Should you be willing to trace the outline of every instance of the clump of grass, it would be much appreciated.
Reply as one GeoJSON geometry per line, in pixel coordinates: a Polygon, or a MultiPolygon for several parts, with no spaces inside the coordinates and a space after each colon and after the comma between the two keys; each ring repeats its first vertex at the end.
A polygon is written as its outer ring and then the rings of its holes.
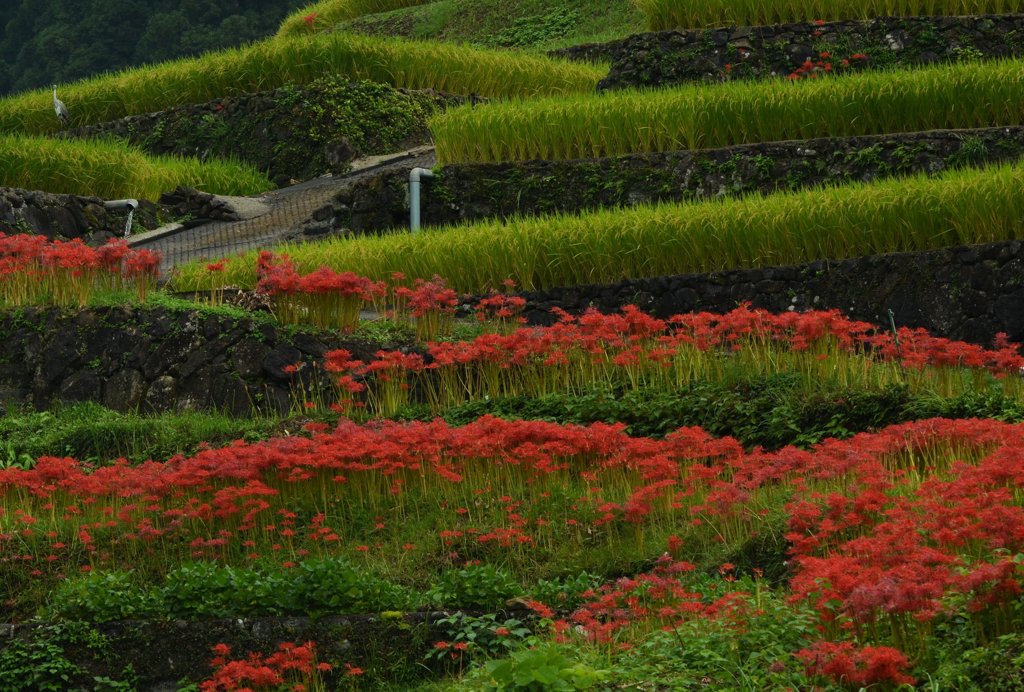
{"type": "Polygon", "coordinates": [[[149,459],[168,458],[176,454],[192,454],[203,448],[223,446],[242,438],[252,441],[265,439],[279,433],[282,421],[274,418],[234,418],[218,413],[191,412],[158,414],[120,413],[91,402],[84,402],[43,411],[10,410],[0,417],[0,467],[13,466],[30,467],[39,456],[73,456],[81,459],[104,464],[122,457],[133,463],[140,463],[149,459]]]}
{"type": "Polygon", "coordinates": [[[424,4],[431,0],[322,0],[290,14],[282,23],[276,36],[308,35],[332,27],[337,24],[363,15],[384,12],[424,4]]]}
{"type": "MultiPolygon", "coordinates": [[[[382,280],[397,271],[413,279],[444,275],[450,286],[463,293],[480,293],[499,288],[509,277],[525,290],[645,277],[795,263],[1008,240],[1024,236],[1024,167],[1004,165],[980,170],[953,170],[933,179],[925,176],[733,199],[683,203],[517,219],[452,227],[414,235],[403,232],[379,236],[309,243],[284,249],[300,272],[310,272],[323,265],[382,280]]],[[[182,267],[174,284],[193,289],[204,281],[252,287],[256,279],[256,254],[234,258],[223,273],[211,278],[201,263],[182,267]]]]}
{"type": "Polygon", "coordinates": [[[910,70],[881,70],[834,78],[788,81],[732,82],[711,87],[694,85],[659,91],[645,90],[496,103],[474,108],[456,108],[436,116],[430,121],[440,163],[583,158],[639,152],[710,148],[757,142],[876,134],[944,128],[952,129],[1021,124],[1024,120],[1024,60],[1002,60],[984,63],[957,63],[910,70]],[[970,104],[952,108],[948,104],[970,104]]]}
{"type": "Polygon", "coordinates": [[[1020,0],[789,0],[783,2],[760,0],[632,0],[645,16],[651,30],[665,30],[680,27],[696,28],[727,25],[751,26],[778,23],[820,20],[865,19],[882,16],[946,16],[1019,12],[1024,6],[1020,0]]]}
{"type": "MultiPolygon", "coordinates": [[[[306,84],[329,73],[357,80],[365,79],[402,88],[434,90],[496,98],[592,92],[604,71],[589,65],[494,50],[446,44],[366,37],[337,33],[269,40],[234,49],[99,76],[60,88],[58,92],[69,108],[72,127],[105,122],[130,115],[164,110],[170,107],[277,88],[289,83],[306,84]]],[[[0,100],[0,130],[40,134],[58,131],[61,126],[52,109],[51,91],[37,90],[0,100]]]]}
{"type": "Polygon", "coordinates": [[[269,180],[251,165],[236,161],[214,161],[202,162],[197,159],[146,155],[137,149],[115,141],[93,140],[62,140],[13,134],[0,136],[0,185],[48,192],[108,198],[136,198],[157,199],[163,192],[185,185],[216,193],[231,195],[248,195],[260,193],[273,187],[269,180]]]}

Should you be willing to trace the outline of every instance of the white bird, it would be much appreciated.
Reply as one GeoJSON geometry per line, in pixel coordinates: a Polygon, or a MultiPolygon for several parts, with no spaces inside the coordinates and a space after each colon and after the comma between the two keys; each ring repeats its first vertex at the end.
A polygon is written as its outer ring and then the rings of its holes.
{"type": "Polygon", "coordinates": [[[55,112],[63,125],[67,125],[69,118],[69,112],[64,102],[57,98],[56,91],[56,85],[53,85],[53,104],[55,112]]]}

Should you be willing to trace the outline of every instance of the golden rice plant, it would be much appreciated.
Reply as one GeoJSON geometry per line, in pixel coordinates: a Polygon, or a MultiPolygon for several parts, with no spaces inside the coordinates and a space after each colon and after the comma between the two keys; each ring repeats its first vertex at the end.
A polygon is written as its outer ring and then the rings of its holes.
{"type": "Polygon", "coordinates": [[[676,28],[698,28],[729,25],[751,26],[768,24],[820,20],[865,19],[887,16],[945,16],[1010,13],[1024,11],[1024,1],[1020,0],[633,0],[652,30],[666,30],[676,28]]]}
{"type": "Polygon", "coordinates": [[[180,185],[187,185],[213,193],[232,195],[248,195],[257,194],[273,187],[268,179],[251,165],[230,161],[212,161],[204,162],[191,158],[149,156],[137,149],[115,141],[95,140],[64,140],[18,135],[0,135],[0,185],[27,189],[112,199],[129,197],[155,199],[180,185]]]}
{"type": "Polygon", "coordinates": [[[637,90],[615,93],[497,102],[483,106],[451,109],[430,120],[440,163],[600,157],[627,153],[722,147],[736,144],[820,137],[836,137],[945,128],[970,128],[1024,123],[1024,60],[1001,60],[982,63],[963,63],[910,70],[894,69],[806,81],[733,82],[712,86],[693,85],[663,90],[637,90]]]}
{"type": "MultiPolygon", "coordinates": [[[[303,274],[324,265],[380,280],[400,271],[411,279],[442,275],[456,291],[480,294],[499,287],[509,277],[526,290],[694,272],[777,265],[1024,238],[1024,166],[1003,165],[985,169],[953,170],[933,179],[923,176],[734,199],[658,205],[472,224],[413,234],[399,232],[381,236],[331,240],[283,248],[303,274]]],[[[249,254],[231,261],[224,273],[214,277],[200,264],[183,267],[176,283],[187,289],[231,284],[251,287],[255,281],[255,254],[249,254]]]]}
{"type": "Polygon", "coordinates": [[[337,24],[368,14],[379,13],[427,3],[432,0],[322,0],[294,12],[285,19],[278,31],[277,36],[307,35],[330,28],[337,24]]]}
{"type": "MultiPolygon", "coordinates": [[[[326,74],[341,75],[356,80],[365,79],[411,89],[426,89],[499,98],[591,92],[604,73],[594,66],[510,52],[453,45],[331,33],[263,41],[239,48],[102,75],[58,88],[58,95],[68,106],[72,127],[109,121],[130,115],[158,111],[175,106],[277,88],[289,83],[306,84],[326,74]]],[[[43,134],[58,131],[61,126],[53,111],[51,91],[43,89],[0,99],[0,132],[43,134]]]]}

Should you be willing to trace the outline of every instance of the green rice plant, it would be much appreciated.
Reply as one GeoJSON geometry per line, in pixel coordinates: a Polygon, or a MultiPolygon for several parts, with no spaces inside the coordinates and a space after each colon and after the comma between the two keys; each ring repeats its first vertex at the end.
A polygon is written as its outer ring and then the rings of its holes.
{"type": "MultiPolygon", "coordinates": [[[[604,73],[593,66],[501,51],[453,45],[332,33],[264,41],[243,47],[99,76],[59,88],[59,95],[69,108],[71,127],[105,122],[130,115],[164,110],[173,106],[273,89],[292,83],[307,84],[329,72],[355,80],[366,79],[403,88],[424,89],[494,97],[553,95],[592,91],[604,73]]],[[[0,130],[40,134],[58,131],[61,126],[53,111],[51,91],[42,89],[0,100],[0,130]]]]}
{"type": "Polygon", "coordinates": [[[280,37],[310,34],[330,28],[337,24],[368,14],[374,14],[424,4],[431,0],[322,0],[290,14],[283,22],[277,34],[280,37]]]}
{"type": "Polygon", "coordinates": [[[694,28],[729,25],[751,26],[778,23],[820,20],[865,19],[883,16],[944,16],[1018,12],[1024,9],[1024,2],[1018,0],[754,0],[633,0],[652,30],[666,30],[679,27],[694,28]]]}
{"type": "MultiPolygon", "coordinates": [[[[380,280],[398,271],[411,278],[443,275],[451,287],[463,293],[480,293],[499,288],[509,277],[525,290],[694,272],[777,265],[988,242],[1024,237],[1024,166],[1004,165],[980,170],[953,170],[933,179],[925,176],[724,200],[716,200],[517,219],[451,227],[412,235],[402,232],[380,236],[330,240],[284,248],[300,272],[310,272],[323,265],[380,280]]],[[[204,281],[252,287],[256,279],[256,254],[249,254],[230,261],[224,272],[212,277],[200,263],[182,267],[175,284],[192,290],[204,281]]]]}
{"type": "Polygon", "coordinates": [[[146,155],[137,149],[115,141],[56,139],[18,135],[0,135],[0,185],[48,192],[94,196],[110,199],[129,197],[155,199],[180,185],[192,186],[213,193],[232,195],[251,195],[270,189],[273,185],[252,166],[241,162],[225,161],[202,162],[193,158],[159,157],[146,155]]]}
{"type": "Polygon", "coordinates": [[[439,163],[484,162],[537,159],[571,159],[641,152],[722,147],[745,143],[874,134],[944,128],[969,128],[1024,123],[1024,60],[1002,60],[984,63],[962,63],[909,70],[881,70],[834,78],[788,81],[732,82],[710,87],[695,85],[660,91],[645,90],[494,103],[483,106],[452,109],[431,119],[439,163]]]}

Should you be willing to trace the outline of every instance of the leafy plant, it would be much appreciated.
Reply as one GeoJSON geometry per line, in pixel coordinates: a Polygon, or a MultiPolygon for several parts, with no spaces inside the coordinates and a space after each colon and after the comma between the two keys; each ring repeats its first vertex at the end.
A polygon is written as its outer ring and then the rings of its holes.
{"type": "Polygon", "coordinates": [[[590,689],[608,678],[608,671],[595,669],[582,663],[576,662],[569,658],[564,647],[548,644],[516,652],[506,659],[488,663],[485,668],[489,680],[483,685],[484,689],[527,691],[564,690],[579,690],[590,689]]]}
{"type": "Polygon", "coordinates": [[[442,573],[438,581],[426,592],[427,600],[436,606],[469,609],[491,610],[503,608],[508,600],[522,595],[523,591],[522,587],[509,573],[490,564],[468,565],[458,570],[448,570],[442,573]]]}
{"type": "Polygon", "coordinates": [[[534,634],[520,619],[512,618],[498,619],[498,615],[492,613],[480,616],[468,616],[460,610],[451,615],[434,621],[434,626],[444,631],[442,643],[447,646],[434,645],[426,657],[428,661],[435,661],[444,664],[450,659],[452,651],[462,652],[457,656],[476,660],[481,657],[492,658],[505,655],[524,645],[534,634]]]}

